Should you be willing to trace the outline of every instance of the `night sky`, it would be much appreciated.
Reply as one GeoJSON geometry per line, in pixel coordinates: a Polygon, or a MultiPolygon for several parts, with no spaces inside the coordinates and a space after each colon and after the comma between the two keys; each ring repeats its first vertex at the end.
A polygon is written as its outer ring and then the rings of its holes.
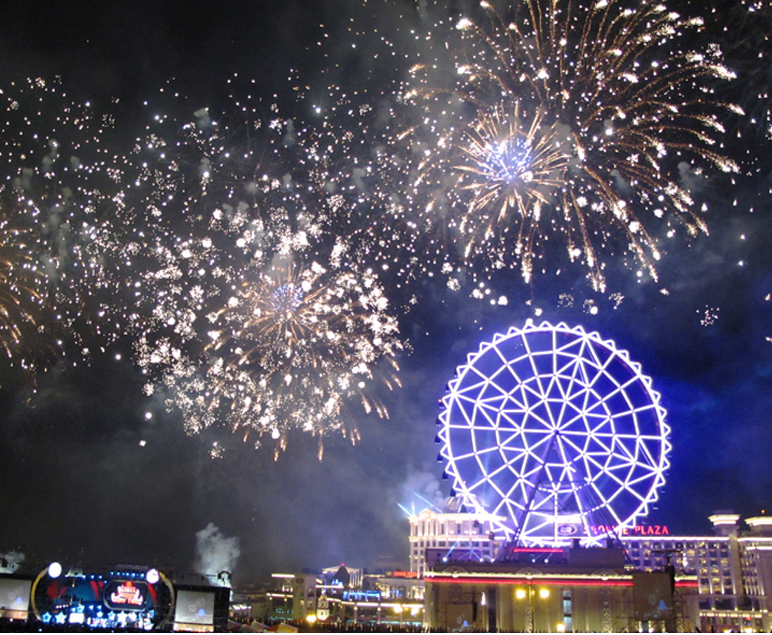
{"type": "MultiPolygon", "coordinates": [[[[498,271],[490,286],[509,297],[506,307],[471,297],[471,284],[454,291],[430,278],[417,282],[418,303],[400,316],[401,330],[411,349],[400,356],[402,389],[382,393],[391,415],[387,421],[355,411],[361,439],[355,446],[337,434],[326,438],[323,461],[317,460],[317,440],[297,433],[276,462],[271,447],[258,448],[219,428],[186,436],[180,415],[142,395],[143,378],[132,361],[130,337],[121,338],[74,369],[54,364],[38,377],[34,395],[13,368],[3,368],[0,392],[0,552],[22,552],[29,563],[144,564],[189,572],[196,566],[196,534],[213,522],[224,537],[238,538],[240,553],[233,573],[237,584],[257,581],[274,572],[345,564],[370,567],[396,562],[407,567],[407,520],[398,505],[424,507],[414,492],[431,501],[448,495],[435,445],[437,404],[455,370],[480,343],[529,319],[580,325],[618,343],[650,375],[667,411],[673,447],[666,485],[647,521],[677,532],[709,533],[708,514],[726,508],[750,517],[772,508],[772,342],[772,241],[772,146],[767,115],[772,78],[772,51],[765,37],[772,19],[769,2],[753,21],[742,4],[715,15],[704,9],[709,37],[721,43],[727,64],[740,78],[723,88],[721,98],[740,103],[748,114],[727,121],[726,150],[743,168],[736,177],[709,172],[698,189],[699,200],[709,202],[708,234],[671,242],[657,266],[659,280],[638,279],[628,257],[606,255],[607,293],[593,291],[582,267],[568,267],[525,284],[516,271],[498,271]],[[214,441],[224,447],[222,458],[210,458],[214,441]],[[729,36],[716,25],[734,25],[729,36]]],[[[408,46],[409,20],[420,26],[419,11],[410,1],[226,0],[222,2],[10,0],[4,4],[0,38],[1,82],[60,75],[71,96],[107,105],[118,99],[118,128],[137,126],[143,103],[171,78],[184,90],[192,109],[220,103],[226,80],[235,73],[254,79],[260,95],[288,100],[290,75],[317,80],[323,71],[336,82],[373,89],[399,79],[405,64],[370,57],[380,47],[374,33],[390,30],[397,47],[408,46]],[[360,31],[374,31],[372,50],[352,49],[348,30],[352,23],[360,31]]],[[[467,4],[448,1],[449,15],[461,15],[467,4]]]]}

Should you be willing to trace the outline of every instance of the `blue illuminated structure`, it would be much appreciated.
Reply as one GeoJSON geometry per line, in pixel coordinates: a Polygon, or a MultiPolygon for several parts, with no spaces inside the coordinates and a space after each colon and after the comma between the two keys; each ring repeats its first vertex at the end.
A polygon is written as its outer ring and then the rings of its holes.
{"type": "Polygon", "coordinates": [[[511,328],[507,334],[499,334],[468,356],[467,364],[459,367],[442,401],[439,440],[442,445],[440,458],[447,461],[446,472],[457,494],[465,499],[468,508],[507,518],[498,527],[510,541],[534,545],[561,545],[577,538],[589,544],[610,533],[636,525],[636,518],[646,514],[664,482],[664,472],[669,466],[669,431],[659,394],[652,390],[652,380],[642,374],[640,365],[611,342],[577,327],[544,323],[537,326],[529,321],[523,329],[511,328]]]}

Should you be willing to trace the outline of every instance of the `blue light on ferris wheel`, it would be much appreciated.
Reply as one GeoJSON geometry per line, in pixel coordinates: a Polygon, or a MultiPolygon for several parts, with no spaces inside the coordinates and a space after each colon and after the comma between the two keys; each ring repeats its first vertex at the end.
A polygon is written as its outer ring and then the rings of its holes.
{"type": "Polygon", "coordinates": [[[441,403],[440,425],[441,455],[447,462],[446,470],[456,493],[482,512],[503,517],[498,528],[509,538],[528,544],[565,544],[576,537],[590,543],[611,531],[632,527],[657,498],[669,463],[669,431],[659,394],[652,389],[652,383],[626,351],[617,349],[613,342],[577,327],[544,323],[537,326],[529,321],[524,328],[512,328],[480,346],[456,372],[441,403]]]}

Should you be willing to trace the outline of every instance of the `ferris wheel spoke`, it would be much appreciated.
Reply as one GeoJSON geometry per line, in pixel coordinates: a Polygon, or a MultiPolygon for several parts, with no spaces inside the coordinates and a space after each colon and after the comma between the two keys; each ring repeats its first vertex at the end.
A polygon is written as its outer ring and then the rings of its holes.
{"type": "Polygon", "coordinates": [[[579,432],[563,431],[561,437],[565,443],[570,444],[578,454],[587,454],[606,453],[610,452],[613,444],[613,436],[589,434],[579,432]]]}
{"type": "Polygon", "coordinates": [[[658,458],[661,451],[659,445],[651,440],[641,439],[639,442],[638,446],[641,452],[649,464],[656,465],[659,463],[658,458]]]}

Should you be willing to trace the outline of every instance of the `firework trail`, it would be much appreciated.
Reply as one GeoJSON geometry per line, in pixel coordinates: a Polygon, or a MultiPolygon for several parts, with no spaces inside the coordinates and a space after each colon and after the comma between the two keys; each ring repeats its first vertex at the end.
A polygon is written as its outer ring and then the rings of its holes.
{"type": "Polygon", "coordinates": [[[15,228],[2,209],[0,220],[0,343],[8,358],[14,359],[20,355],[19,364],[21,368],[31,371],[34,367],[32,360],[23,354],[31,348],[30,342],[39,340],[44,326],[38,323],[43,302],[41,294],[45,289],[44,276],[36,267],[36,263],[25,240],[27,233],[24,229],[15,228]]]}
{"type": "Polygon", "coordinates": [[[243,429],[245,440],[252,431],[261,436],[267,433],[284,448],[287,430],[297,429],[317,435],[339,430],[356,442],[358,434],[346,413],[348,401],[358,399],[366,412],[373,410],[382,418],[388,414],[372,388],[374,381],[384,381],[390,386],[397,385],[395,354],[401,350],[396,321],[384,312],[388,304],[372,274],[357,274],[348,266],[345,271],[329,271],[314,261],[306,266],[291,263],[271,268],[237,290],[218,313],[209,316],[212,326],[208,334],[210,340],[198,365],[177,364],[176,376],[168,376],[176,391],[174,402],[183,412],[190,430],[196,432],[217,422],[224,422],[234,430],[243,429]]]}
{"type": "MultiPolygon", "coordinates": [[[[714,81],[733,78],[715,45],[698,52],[684,49],[682,33],[702,29],[702,19],[684,19],[658,2],[640,2],[632,9],[615,0],[601,0],[592,4],[546,0],[524,0],[499,14],[488,1],[481,2],[480,19],[461,18],[452,30],[440,20],[426,39],[445,43],[450,60],[437,55],[437,46],[414,66],[400,98],[416,108],[418,122],[404,134],[401,154],[410,160],[408,191],[421,225],[443,230],[458,252],[456,262],[488,271],[516,266],[529,281],[540,258],[546,259],[550,240],[563,243],[571,260],[586,264],[594,288],[605,290],[603,253],[630,252],[650,276],[656,277],[655,263],[660,257],[659,235],[684,227],[690,236],[707,229],[687,187],[679,182],[679,169],[737,171],[737,165],[722,154],[720,140],[724,129],[718,114],[739,108],[710,100],[714,81]]],[[[457,256],[449,249],[449,264],[457,256]]]]}
{"type": "Polygon", "coordinates": [[[730,5],[715,4],[712,9],[713,13],[720,13],[723,33],[727,35],[723,40],[726,44],[725,56],[737,73],[739,81],[731,87],[739,96],[733,95],[747,115],[737,123],[732,132],[736,132],[738,138],[749,133],[772,140],[772,101],[770,97],[769,82],[772,71],[772,4],[760,0],[741,0],[730,5]]]}

